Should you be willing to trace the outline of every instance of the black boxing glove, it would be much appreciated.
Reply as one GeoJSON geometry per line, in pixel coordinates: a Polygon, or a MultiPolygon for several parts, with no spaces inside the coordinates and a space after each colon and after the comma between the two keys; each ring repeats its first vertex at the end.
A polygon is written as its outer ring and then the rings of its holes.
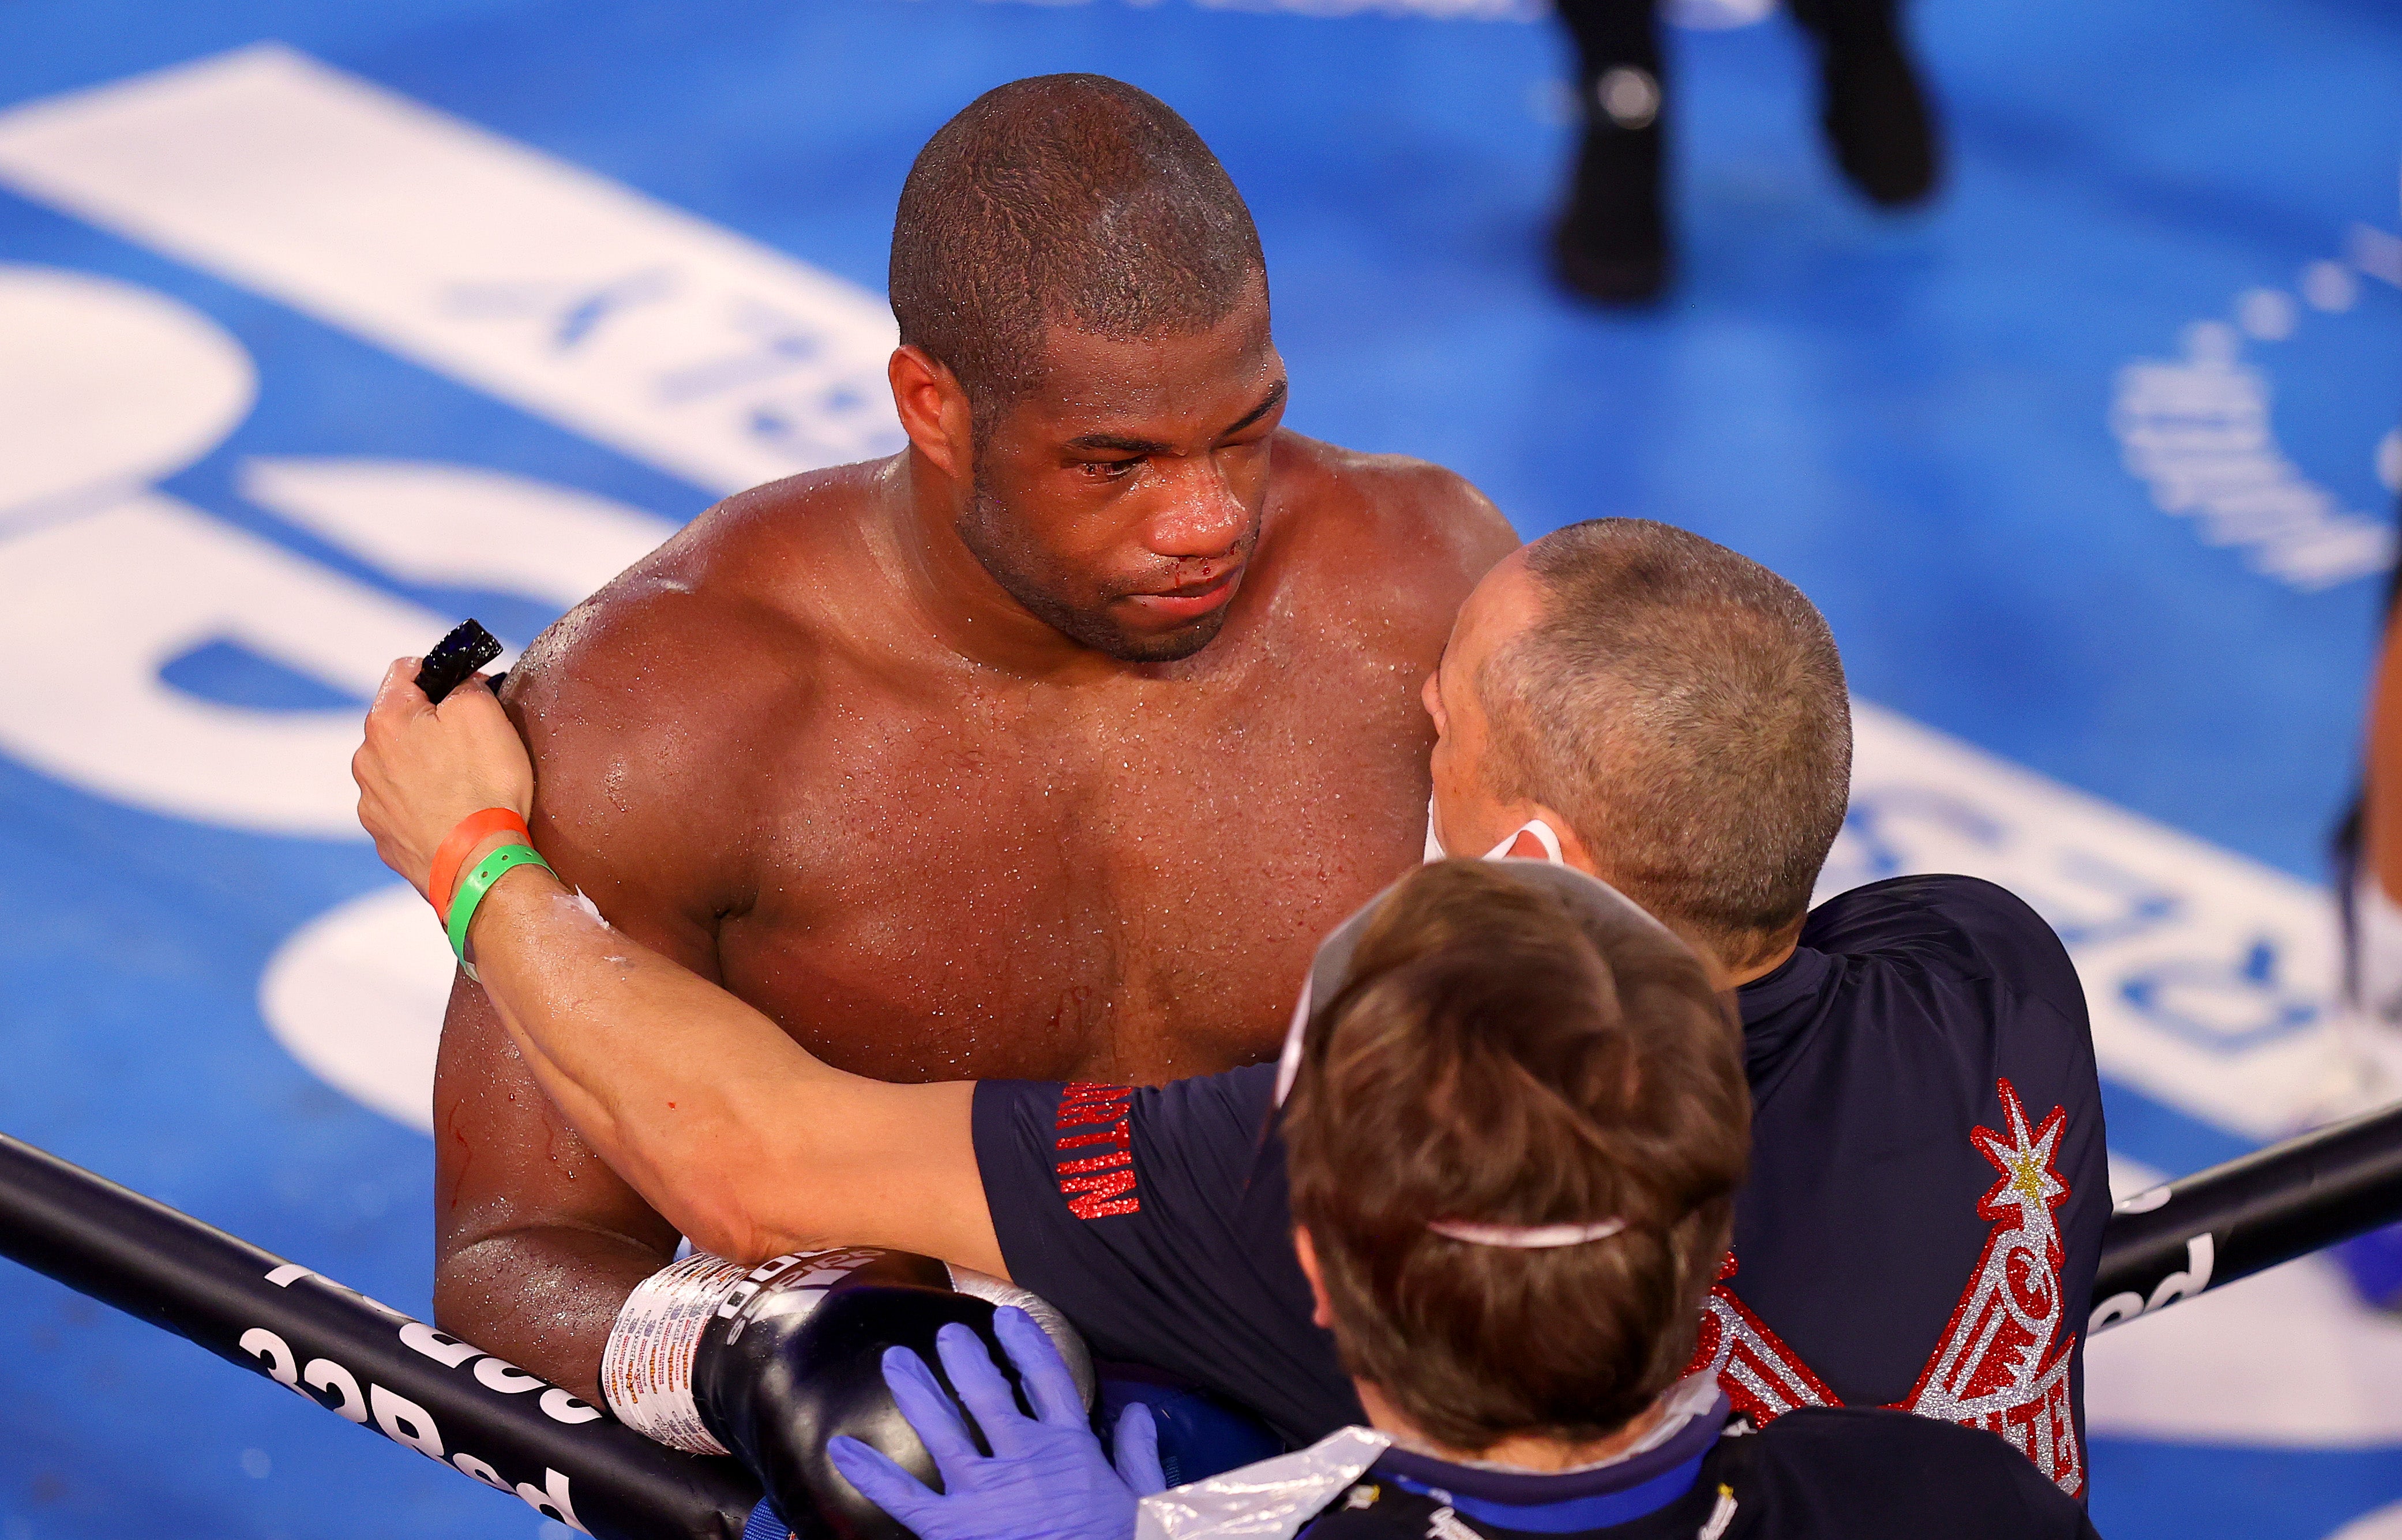
{"type": "Polygon", "coordinates": [[[952,1395],[933,1342],[942,1325],[961,1321],[990,1342],[992,1311],[1001,1302],[1025,1307],[1056,1342],[1089,1406],[1094,1390],[1089,1361],[1080,1339],[1050,1305],[1008,1282],[920,1256],[874,1247],[781,1256],[751,1270],[699,1253],[646,1279],[621,1309],[604,1354],[601,1379],[605,1397],[622,1421],[659,1441],[700,1454],[737,1454],[761,1481],[775,1510],[793,1529],[805,1533],[813,1515],[844,1540],[910,1540],[907,1531],[855,1491],[826,1460],[827,1439],[845,1434],[877,1449],[930,1485],[940,1485],[932,1459],[893,1402],[882,1376],[881,1356],[892,1345],[915,1349],[952,1395]]]}

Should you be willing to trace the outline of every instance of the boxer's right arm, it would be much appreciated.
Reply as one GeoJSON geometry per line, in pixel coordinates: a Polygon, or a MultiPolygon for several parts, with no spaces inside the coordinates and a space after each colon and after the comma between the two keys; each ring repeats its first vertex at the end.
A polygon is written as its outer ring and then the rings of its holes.
{"type": "MultiPolygon", "coordinates": [[[[591,1397],[606,1334],[628,1292],[672,1258],[678,1230],[619,1177],[546,1098],[482,988],[458,976],[446,1015],[435,1090],[437,1320],[448,1329],[591,1397]]],[[[679,668],[644,669],[696,627],[622,583],[614,596],[586,605],[537,642],[513,670],[507,691],[512,724],[472,682],[450,696],[507,748],[504,779],[519,781],[530,755],[544,776],[538,804],[488,781],[463,788],[477,806],[508,804],[528,815],[544,853],[652,948],[711,979],[717,975],[712,909],[726,907],[711,815],[705,755],[661,753],[656,733],[689,734],[695,701],[682,692],[679,668]]]]}
{"type": "Polygon", "coordinates": [[[672,1258],[678,1231],[600,1160],[544,1095],[480,988],[461,977],[456,982],[444,1026],[435,1093],[436,1272],[434,1302],[437,1325],[599,1404],[598,1369],[613,1319],[634,1286],[672,1258]]]}
{"type": "MultiPolygon", "coordinates": [[[[553,1106],[482,988],[458,974],[446,1015],[435,1086],[436,1272],[434,1305],[441,1327],[593,1399],[603,1346],[616,1313],[636,1285],[672,1259],[679,1231],[614,1171],[553,1106]]],[[[531,809],[537,839],[555,863],[606,901],[626,928],[707,978],[715,976],[713,935],[668,895],[696,879],[684,866],[694,841],[671,842],[645,824],[643,803],[628,811],[608,804],[604,790],[627,772],[611,759],[643,747],[624,726],[573,701],[561,702],[550,677],[560,662],[539,644],[518,669],[509,693],[520,721],[538,710],[527,736],[545,774],[542,804],[531,809]]],[[[585,672],[609,683],[606,670],[577,658],[585,672]]],[[[662,791],[662,798],[687,811],[693,803],[662,791]]]]}

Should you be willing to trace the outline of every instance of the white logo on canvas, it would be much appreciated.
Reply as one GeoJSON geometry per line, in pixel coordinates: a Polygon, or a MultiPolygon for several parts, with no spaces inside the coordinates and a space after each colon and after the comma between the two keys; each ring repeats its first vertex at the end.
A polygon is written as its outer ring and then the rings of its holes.
{"type": "MultiPolygon", "coordinates": [[[[898,447],[881,376],[892,323],[876,297],[785,256],[270,43],[0,114],[0,183],[297,309],[698,485],[723,490],[898,447]]],[[[90,273],[0,266],[0,580],[21,601],[0,607],[0,645],[26,664],[0,681],[0,749],[77,789],[172,817],[270,833],[359,840],[347,763],[357,736],[357,709],[258,711],[183,694],[159,678],[161,666],[208,642],[228,642],[354,696],[370,694],[390,657],[420,650],[456,620],[354,580],[157,490],[158,483],[212,452],[249,412],[257,386],[248,352],[209,317],[170,296],[90,273]]],[[[254,458],[238,468],[240,495],[406,584],[517,592],[566,608],[650,550],[672,527],[608,499],[486,470],[405,461],[254,458]]],[[[426,1130],[435,1044],[452,965],[411,891],[390,884],[338,907],[296,931],[264,971],[259,1007],[280,1041],[314,1073],[373,1108],[426,1130]]]]}
{"type": "MultiPolygon", "coordinates": [[[[2149,486],[2154,502],[2165,513],[2192,518],[2206,543],[2244,547],[2251,566],[2298,589],[2312,591],[2387,570],[2394,561],[2394,532],[2389,517],[2350,510],[2286,457],[2273,432],[2271,381],[2262,370],[2242,359],[2244,338],[2273,344],[2294,337],[2303,313],[2293,294],[2256,287],[2236,296],[2232,323],[2209,319],[2186,327],[2180,359],[2137,361],[2119,371],[2109,419],[2128,470],[2149,486]]],[[[2353,228],[2344,258],[2314,261],[2303,268],[2296,287],[2309,309],[2330,316],[2354,310],[2361,274],[2402,288],[2402,239],[2363,224],[2353,228]]],[[[2402,428],[2386,433],[2373,451],[2377,473],[2387,492],[2402,492],[2402,428]]]]}

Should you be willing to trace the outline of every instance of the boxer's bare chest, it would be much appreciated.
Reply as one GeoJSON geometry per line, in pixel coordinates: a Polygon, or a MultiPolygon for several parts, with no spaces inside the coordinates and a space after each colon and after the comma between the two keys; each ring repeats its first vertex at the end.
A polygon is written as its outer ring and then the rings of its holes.
{"type": "Polygon", "coordinates": [[[1421,841],[1429,730],[1415,694],[1426,664],[1301,634],[1291,621],[1255,627],[1204,670],[1065,691],[969,684],[926,693],[836,680],[787,740],[756,749],[776,792],[755,818],[754,902],[720,923],[717,944],[724,981],[832,1064],[889,1079],[1028,1077],[1155,1080],[1215,1070],[1272,1054],[1308,956],[1324,932],[1415,859],[1421,841]]]}

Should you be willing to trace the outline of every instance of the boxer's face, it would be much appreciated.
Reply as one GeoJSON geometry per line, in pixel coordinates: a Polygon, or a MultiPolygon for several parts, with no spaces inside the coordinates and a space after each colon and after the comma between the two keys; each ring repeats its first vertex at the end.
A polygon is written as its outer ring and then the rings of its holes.
{"type": "Polygon", "coordinates": [[[1121,341],[1054,328],[1046,339],[1041,383],[978,433],[973,488],[959,523],[961,540],[1016,601],[1071,639],[1125,661],[1152,662],[1186,658],[1208,644],[1223,625],[1255,544],[1266,495],[1271,439],[1281,419],[1286,389],[1283,364],[1271,340],[1264,287],[1207,332],[1121,341]]]}
{"type": "Polygon", "coordinates": [[[1431,757],[1435,832],[1448,853],[1472,857],[1493,847],[1539,810],[1532,804],[1500,798],[1492,791],[1490,723],[1478,685],[1479,671],[1495,652],[1539,617],[1539,596],[1519,553],[1512,553],[1484,577],[1461,608],[1436,671],[1428,678],[1421,694],[1439,736],[1431,757]]]}

